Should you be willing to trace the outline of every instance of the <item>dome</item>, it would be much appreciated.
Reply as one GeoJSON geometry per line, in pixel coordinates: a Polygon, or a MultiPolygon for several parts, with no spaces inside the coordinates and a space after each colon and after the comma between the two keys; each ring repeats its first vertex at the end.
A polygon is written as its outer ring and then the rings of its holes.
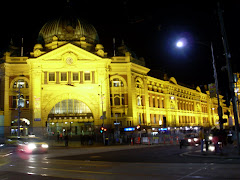
{"type": "Polygon", "coordinates": [[[60,41],[80,41],[80,37],[85,37],[87,42],[92,44],[96,44],[99,40],[97,32],[93,25],[89,24],[86,20],[80,19],[74,16],[62,16],[49,21],[42,27],[42,28],[39,33],[39,38],[40,38],[47,44],[52,42],[54,37],[56,36],[59,42],[60,41]]]}

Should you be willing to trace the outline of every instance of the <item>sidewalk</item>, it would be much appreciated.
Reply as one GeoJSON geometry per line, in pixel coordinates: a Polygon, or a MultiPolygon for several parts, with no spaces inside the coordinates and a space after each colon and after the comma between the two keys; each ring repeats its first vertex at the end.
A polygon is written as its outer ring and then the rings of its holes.
{"type": "Polygon", "coordinates": [[[238,153],[238,149],[232,145],[228,145],[224,147],[223,148],[223,149],[221,153],[215,153],[214,151],[210,151],[210,150],[206,152],[205,150],[202,154],[201,150],[190,151],[182,154],[182,155],[187,156],[199,157],[208,158],[215,158],[232,159],[240,159],[240,155],[238,153]]]}

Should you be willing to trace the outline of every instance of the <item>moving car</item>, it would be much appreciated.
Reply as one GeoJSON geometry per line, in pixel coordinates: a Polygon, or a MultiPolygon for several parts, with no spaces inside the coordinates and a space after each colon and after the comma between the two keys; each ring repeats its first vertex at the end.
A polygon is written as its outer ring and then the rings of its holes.
{"type": "Polygon", "coordinates": [[[8,137],[5,143],[8,146],[12,146],[16,147],[18,151],[28,153],[37,153],[35,152],[46,153],[48,150],[49,145],[45,142],[40,138],[33,136],[12,136],[8,137]]]}
{"type": "Polygon", "coordinates": [[[200,141],[198,137],[194,134],[186,134],[183,139],[180,140],[180,146],[196,146],[200,145],[200,141]]]}

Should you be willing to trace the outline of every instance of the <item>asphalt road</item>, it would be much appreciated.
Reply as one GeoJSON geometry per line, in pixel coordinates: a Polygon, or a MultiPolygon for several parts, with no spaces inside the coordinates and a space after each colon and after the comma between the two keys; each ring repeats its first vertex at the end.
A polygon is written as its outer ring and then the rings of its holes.
{"type": "Polygon", "coordinates": [[[183,153],[189,152],[198,149],[194,147],[188,147],[180,150],[178,146],[171,145],[173,146],[149,146],[118,148],[104,147],[85,149],[72,149],[68,148],[64,149],[51,149],[48,154],[40,154],[28,155],[21,153],[13,153],[6,157],[7,161],[1,164],[0,171],[0,180],[13,179],[54,179],[58,180],[63,179],[85,179],[110,180],[143,179],[165,179],[169,180],[173,179],[179,180],[184,179],[239,179],[240,175],[239,169],[240,159],[225,159],[201,157],[184,156],[183,153]]]}

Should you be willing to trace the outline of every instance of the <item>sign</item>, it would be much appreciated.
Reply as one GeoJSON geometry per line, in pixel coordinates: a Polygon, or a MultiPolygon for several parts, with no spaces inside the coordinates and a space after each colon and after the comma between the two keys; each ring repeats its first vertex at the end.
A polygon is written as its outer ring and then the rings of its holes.
{"type": "Polygon", "coordinates": [[[34,118],[34,121],[41,121],[41,118],[34,118]]]}
{"type": "Polygon", "coordinates": [[[217,91],[216,92],[216,87],[215,83],[210,83],[212,84],[208,84],[208,86],[210,94],[210,98],[212,98],[216,97],[217,91]]]}
{"type": "Polygon", "coordinates": [[[134,131],[136,129],[132,127],[128,127],[130,128],[124,128],[124,131],[134,131]]]}

